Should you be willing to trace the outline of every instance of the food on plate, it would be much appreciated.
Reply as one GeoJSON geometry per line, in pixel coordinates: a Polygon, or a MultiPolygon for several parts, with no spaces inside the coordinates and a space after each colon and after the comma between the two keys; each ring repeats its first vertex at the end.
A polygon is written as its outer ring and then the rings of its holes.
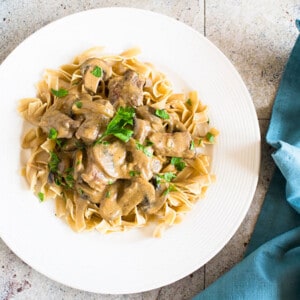
{"type": "Polygon", "coordinates": [[[21,99],[18,112],[33,126],[23,137],[22,148],[30,150],[30,155],[23,172],[31,188],[40,200],[55,199],[57,217],[64,217],[73,230],[78,231],[96,229],[104,233],[126,230],[135,227],[141,227],[151,222],[157,223],[154,236],[161,236],[163,229],[180,221],[183,214],[188,211],[199,198],[203,198],[208,187],[214,180],[214,175],[210,174],[210,158],[207,154],[207,148],[216,141],[218,131],[210,125],[206,106],[199,100],[196,91],[191,91],[188,95],[173,92],[172,86],[168,78],[151,64],[138,60],[139,49],[135,48],[127,50],[119,55],[105,55],[102,48],[96,47],[88,50],[79,55],[69,64],[63,65],[57,70],[46,70],[43,79],[37,84],[37,97],[21,99]]]}

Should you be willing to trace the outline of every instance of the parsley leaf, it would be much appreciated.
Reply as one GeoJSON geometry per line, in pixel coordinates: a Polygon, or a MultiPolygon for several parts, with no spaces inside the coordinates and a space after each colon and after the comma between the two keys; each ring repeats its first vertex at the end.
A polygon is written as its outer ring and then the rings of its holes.
{"type": "Polygon", "coordinates": [[[93,70],[91,72],[94,76],[98,78],[102,77],[103,73],[102,67],[101,69],[99,66],[95,66],[93,70]]]}
{"type": "Polygon", "coordinates": [[[207,140],[212,143],[214,142],[214,138],[215,138],[213,134],[209,132],[206,134],[206,136],[207,140]]]}
{"type": "Polygon", "coordinates": [[[80,101],[76,101],[75,103],[76,107],[80,109],[81,107],[82,109],[82,102],[80,101]]]}
{"type": "Polygon", "coordinates": [[[118,138],[124,142],[128,142],[131,137],[133,134],[133,130],[131,129],[133,125],[133,119],[135,115],[135,111],[134,108],[130,107],[120,107],[113,118],[109,123],[105,131],[100,138],[99,138],[95,141],[94,145],[101,143],[102,143],[103,138],[109,135],[113,135],[118,138]],[[129,124],[131,128],[126,128],[128,127],[129,124]]]}
{"type": "Polygon", "coordinates": [[[69,188],[72,188],[75,182],[73,175],[69,173],[69,174],[66,175],[65,180],[66,183],[69,188]]]}
{"type": "Polygon", "coordinates": [[[44,200],[44,193],[40,192],[39,191],[38,196],[39,199],[42,203],[44,200]]]}
{"type": "Polygon", "coordinates": [[[163,192],[163,195],[167,195],[168,193],[172,191],[176,191],[176,189],[174,185],[170,184],[167,189],[163,192]]]}
{"type": "Polygon", "coordinates": [[[172,182],[170,181],[176,177],[177,176],[173,173],[171,172],[167,172],[162,174],[157,174],[156,176],[156,180],[157,184],[159,184],[163,181],[168,182],[172,182]]]}
{"type": "Polygon", "coordinates": [[[171,164],[175,166],[175,167],[178,171],[182,171],[186,166],[185,162],[181,160],[183,159],[179,157],[172,157],[171,160],[171,164]]]}
{"type": "Polygon", "coordinates": [[[51,89],[52,94],[57,97],[59,98],[64,97],[68,95],[68,90],[61,88],[58,90],[51,89]]]}
{"type": "Polygon", "coordinates": [[[60,160],[56,153],[52,152],[50,152],[50,160],[48,164],[48,166],[50,170],[50,172],[55,173],[53,172],[57,172],[58,168],[58,163],[59,165],[60,160]]]}
{"type": "Polygon", "coordinates": [[[151,157],[153,156],[153,154],[149,147],[150,146],[145,146],[138,142],[136,142],[136,148],[139,150],[143,151],[143,152],[146,156],[151,157]]]}
{"type": "Polygon", "coordinates": [[[135,171],[131,170],[133,171],[129,171],[129,175],[132,177],[137,176],[135,175],[140,175],[140,172],[139,171],[135,171]]]}
{"type": "Polygon", "coordinates": [[[185,102],[190,106],[192,106],[192,104],[191,99],[189,99],[185,102]]]}
{"type": "Polygon", "coordinates": [[[190,150],[194,150],[195,149],[195,145],[193,139],[190,144],[190,150]]]}
{"type": "Polygon", "coordinates": [[[50,128],[48,136],[49,139],[54,140],[57,138],[58,133],[56,129],[54,128],[50,128]]]}
{"type": "Polygon", "coordinates": [[[170,117],[168,113],[167,114],[166,110],[162,109],[158,109],[155,111],[155,115],[163,119],[169,119],[170,117]]]}

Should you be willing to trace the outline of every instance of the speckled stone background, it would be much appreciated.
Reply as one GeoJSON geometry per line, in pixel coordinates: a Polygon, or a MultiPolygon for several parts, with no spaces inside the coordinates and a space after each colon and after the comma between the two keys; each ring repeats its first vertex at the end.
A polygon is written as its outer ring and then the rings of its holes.
{"type": "Polygon", "coordinates": [[[0,299],[98,299],[111,300],[142,299],[149,300],[156,299],[160,300],[167,299],[189,299],[208,286],[242,259],[246,247],[248,243],[260,210],[274,167],[273,163],[270,157],[271,149],[266,145],[264,137],[268,126],[273,102],[284,66],[297,36],[297,31],[294,25],[296,18],[300,18],[300,0],[256,0],[252,1],[244,0],[189,0],[175,1],[167,0],[163,1],[155,0],[67,0],[63,1],[51,0],[0,0],[0,63],[23,40],[38,29],[54,20],[79,11],[95,8],[113,6],[126,6],[146,9],[168,15],[191,26],[209,39],[229,58],[243,78],[251,94],[257,113],[261,130],[262,140],[262,148],[261,167],[259,180],[252,204],[246,217],[237,232],[219,254],[204,266],[192,274],[170,285],[154,290],[138,294],[126,295],[104,295],[87,293],[70,288],[53,281],[40,274],[24,263],[10,251],[10,250],[0,238],[0,299]]]}

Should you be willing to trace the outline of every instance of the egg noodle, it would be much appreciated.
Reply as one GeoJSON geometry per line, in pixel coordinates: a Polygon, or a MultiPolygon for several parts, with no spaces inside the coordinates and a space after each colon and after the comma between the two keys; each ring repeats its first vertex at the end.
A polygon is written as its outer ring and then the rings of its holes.
{"type": "Polygon", "coordinates": [[[204,197],[207,189],[216,178],[210,172],[210,158],[207,154],[208,147],[216,142],[218,131],[210,125],[207,106],[198,99],[197,92],[191,91],[188,95],[173,92],[171,82],[151,64],[137,59],[140,50],[134,47],[118,55],[106,55],[102,47],[95,47],[84,52],[73,59],[72,63],[63,65],[57,70],[45,70],[43,78],[37,85],[37,97],[21,99],[18,109],[23,118],[33,125],[23,138],[22,148],[30,151],[30,156],[22,171],[35,195],[42,201],[54,198],[56,205],[56,215],[65,219],[74,231],[79,231],[96,229],[103,233],[122,231],[136,227],[142,227],[151,222],[157,225],[154,233],[154,237],[160,237],[165,228],[181,221],[183,215],[192,208],[197,200],[204,197]]]}

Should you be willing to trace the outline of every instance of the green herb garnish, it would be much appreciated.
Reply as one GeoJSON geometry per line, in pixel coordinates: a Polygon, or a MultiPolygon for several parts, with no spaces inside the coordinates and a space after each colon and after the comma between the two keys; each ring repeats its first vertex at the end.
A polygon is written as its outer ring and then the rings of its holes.
{"type": "Polygon", "coordinates": [[[61,176],[58,175],[54,177],[54,181],[57,186],[61,186],[62,185],[61,176]]]}
{"type": "Polygon", "coordinates": [[[176,189],[174,185],[170,184],[168,187],[163,193],[164,196],[168,194],[168,193],[172,191],[176,191],[176,189]]]}
{"type": "Polygon", "coordinates": [[[67,140],[61,139],[57,139],[56,137],[55,141],[56,139],[56,143],[60,149],[61,148],[64,146],[64,145],[66,141],[67,140]]]}
{"type": "Polygon", "coordinates": [[[172,182],[170,181],[176,177],[177,176],[173,173],[171,172],[167,172],[162,174],[157,174],[156,176],[156,180],[157,184],[159,184],[163,181],[168,182],[172,182]]]}
{"type": "Polygon", "coordinates": [[[192,104],[191,99],[189,99],[185,102],[190,106],[192,106],[192,104]]]}
{"type": "Polygon", "coordinates": [[[133,130],[131,129],[133,125],[133,119],[135,115],[135,111],[134,108],[130,107],[120,107],[113,118],[109,123],[106,129],[106,130],[102,135],[102,136],[95,141],[94,145],[102,143],[103,139],[104,138],[109,135],[113,135],[118,138],[124,142],[128,142],[131,137],[133,134],[133,130]]]}
{"type": "Polygon", "coordinates": [[[82,109],[82,102],[80,101],[76,101],[75,103],[76,107],[80,109],[81,107],[82,109]]]}
{"type": "Polygon", "coordinates": [[[66,176],[64,177],[66,185],[68,186],[66,187],[73,188],[75,181],[75,180],[72,173],[74,172],[74,168],[67,168],[66,171],[66,176]]]}
{"type": "Polygon", "coordinates": [[[153,156],[153,154],[149,147],[150,146],[145,146],[138,142],[136,142],[136,149],[143,151],[143,152],[146,156],[151,157],[153,156]]]}
{"type": "Polygon", "coordinates": [[[102,67],[101,69],[99,66],[95,66],[93,70],[91,72],[94,76],[98,78],[102,77],[103,73],[102,67]]]}
{"type": "Polygon", "coordinates": [[[68,95],[68,90],[61,88],[58,90],[51,89],[52,94],[57,97],[59,98],[64,97],[68,95]]]}
{"type": "Polygon", "coordinates": [[[50,152],[50,160],[48,164],[48,166],[50,170],[50,172],[54,173],[57,172],[58,168],[58,163],[59,165],[60,160],[56,153],[52,152],[50,152]]]}
{"type": "Polygon", "coordinates": [[[105,195],[106,198],[109,198],[111,194],[110,191],[107,191],[105,195]]]}
{"type": "Polygon", "coordinates": [[[39,199],[42,203],[44,200],[44,193],[40,192],[39,191],[38,196],[39,199]]]}
{"type": "Polygon", "coordinates": [[[178,171],[182,171],[186,166],[185,162],[181,160],[183,159],[179,157],[172,157],[171,160],[171,164],[175,166],[175,167],[178,171]]]}
{"type": "Polygon", "coordinates": [[[194,150],[195,149],[195,145],[193,139],[190,144],[190,150],[194,150]]]}
{"type": "Polygon", "coordinates": [[[132,177],[137,176],[135,175],[140,175],[140,172],[139,171],[135,171],[131,170],[133,171],[129,171],[129,175],[132,177]]]}
{"type": "Polygon", "coordinates": [[[163,119],[169,119],[170,117],[168,113],[167,114],[166,110],[162,109],[158,109],[155,111],[155,115],[163,119]]]}
{"type": "Polygon", "coordinates": [[[153,144],[154,143],[149,140],[146,140],[146,146],[152,146],[153,144]]]}
{"type": "Polygon", "coordinates": [[[54,128],[50,128],[48,136],[49,139],[54,140],[57,138],[58,133],[56,129],[54,128]]]}
{"type": "Polygon", "coordinates": [[[211,133],[209,131],[206,135],[207,140],[212,143],[214,142],[214,140],[215,136],[211,133]]]}

